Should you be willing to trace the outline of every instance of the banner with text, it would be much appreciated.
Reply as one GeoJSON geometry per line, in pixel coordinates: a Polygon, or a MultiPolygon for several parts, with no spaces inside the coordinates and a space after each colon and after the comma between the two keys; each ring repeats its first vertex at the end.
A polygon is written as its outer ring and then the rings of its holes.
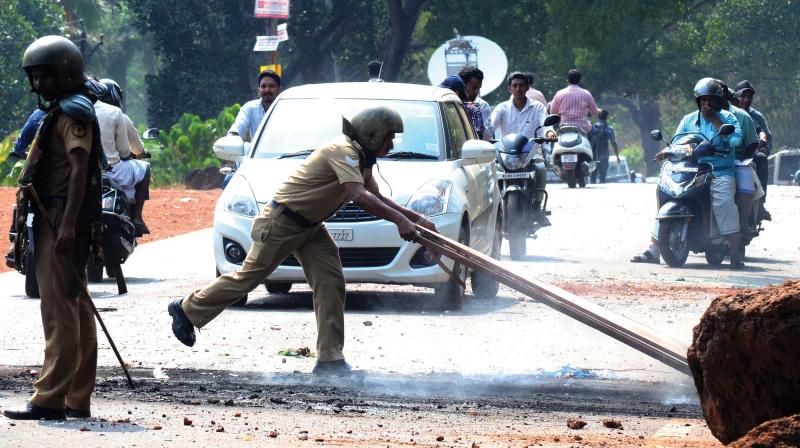
{"type": "Polygon", "coordinates": [[[279,43],[279,36],[257,36],[255,45],[253,51],[257,52],[272,51],[276,51],[278,47],[279,43]]]}
{"type": "Polygon", "coordinates": [[[287,28],[287,23],[282,23],[284,24],[279,24],[277,27],[277,35],[278,39],[280,42],[287,41],[289,38],[287,28]]]}
{"type": "Polygon", "coordinates": [[[290,0],[255,0],[255,18],[268,18],[287,19],[289,16],[289,8],[290,0]]]}

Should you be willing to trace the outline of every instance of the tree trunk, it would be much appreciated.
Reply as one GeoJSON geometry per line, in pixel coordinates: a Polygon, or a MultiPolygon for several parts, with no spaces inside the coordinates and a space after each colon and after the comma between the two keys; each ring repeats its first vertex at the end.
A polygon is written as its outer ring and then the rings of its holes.
{"type": "Polygon", "coordinates": [[[659,143],[650,137],[650,131],[656,129],[661,129],[660,110],[657,100],[653,99],[640,99],[637,105],[632,99],[621,97],[612,97],[604,102],[608,105],[616,104],[625,106],[631,114],[633,120],[639,128],[642,141],[643,154],[644,160],[647,165],[647,175],[652,175],[656,174],[659,168],[660,164],[654,160],[655,155],[661,149],[659,143]]]}
{"type": "Polygon", "coordinates": [[[387,48],[384,57],[381,75],[382,79],[389,81],[396,81],[399,74],[402,62],[408,52],[413,31],[422,9],[427,6],[430,0],[407,0],[403,6],[403,0],[387,0],[387,4],[390,16],[391,32],[387,48]]]}

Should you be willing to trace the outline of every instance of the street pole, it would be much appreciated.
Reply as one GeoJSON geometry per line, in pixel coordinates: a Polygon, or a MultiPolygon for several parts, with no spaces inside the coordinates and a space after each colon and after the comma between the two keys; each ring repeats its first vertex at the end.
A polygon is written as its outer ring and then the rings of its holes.
{"type": "MultiPolygon", "coordinates": [[[[277,34],[278,19],[274,18],[267,19],[266,36],[276,36],[277,34]]],[[[272,65],[276,65],[278,58],[278,54],[277,50],[269,52],[268,57],[267,63],[272,65]]]]}

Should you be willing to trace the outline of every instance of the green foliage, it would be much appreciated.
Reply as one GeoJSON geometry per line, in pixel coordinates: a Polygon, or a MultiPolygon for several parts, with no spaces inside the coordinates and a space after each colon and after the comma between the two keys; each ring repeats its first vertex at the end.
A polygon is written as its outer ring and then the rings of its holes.
{"type": "Polygon", "coordinates": [[[239,110],[240,106],[236,104],[222,110],[216,118],[203,121],[196,115],[184,113],[178,121],[167,132],[162,132],[158,142],[145,141],[146,148],[152,154],[151,165],[153,176],[153,182],[155,186],[182,184],[185,176],[189,171],[220,165],[220,161],[214,154],[212,149],[214,141],[225,135],[233,122],[239,110]]]}
{"type": "Polygon", "coordinates": [[[642,147],[633,145],[634,146],[628,146],[620,149],[620,156],[624,156],[627,162],[629,169],[634,171],[643,173],[646,172],[646,164],[644,161],[644,153],[642,147]]]}
{"type": "Polygon", "coordinates": [[[15,131],[10,134],[0,141],[0,169],[0,186],[16,186],[18,177],[24,165],[24,160],[10,159],[8,157],[13,148],[13,144],[16,139],[19,132],[15,131]]]}
{"type": "Polygon", "coordinates": [[[30,87],[24,71],[20,68],[22,57],[27,46],[39,37],[48,34],[60,34],[64,31],[61,20],[64,11],[59,4],[50,0],[17,0],[0,2],[0,112],[0,137],[6,136],[11,132],[20,127],[36,105],[36,97],[30,93],[30,87]]]}

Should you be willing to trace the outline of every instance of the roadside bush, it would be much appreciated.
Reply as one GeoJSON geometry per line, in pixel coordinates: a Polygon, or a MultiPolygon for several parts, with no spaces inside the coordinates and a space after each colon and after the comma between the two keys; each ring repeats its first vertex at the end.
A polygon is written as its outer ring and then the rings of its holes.
{"type": "Polygon", "coordinates": [[[145,141],[146,148],[152,154],[151,165],[154,186],[165,186],[182,184],[184,177],[188,172],[214,166],[220,166],[220,161],[213,153],[212,147],[215,140],[225,135],[233,122],[240,108],[238,104],[223,109],[216,118],[203,121],[196,115],[186,113],[167,131],[162,131],[157,141],[145,141]]]}
{"type": "Polygon", "coordinates": [[[18,178],[24,165],[24,161],[13,159],[17,162],[12,164],[12,161],[8,160],[8,156],[13,148],[13,144],[17,137],[19,131],[14,131],[1,141],[0,142],[0,170],[0,186],[16,186],[18,178]]]}
{"type": "Polygon", "coordinates": [[[643,153],[643,149],[639,146],[632,145],[625,147],[620,150],[620,155],[624,156],[627,162],[629,169],[641,173],[646,173],[646,164],[644,160],[643,153]]]}

